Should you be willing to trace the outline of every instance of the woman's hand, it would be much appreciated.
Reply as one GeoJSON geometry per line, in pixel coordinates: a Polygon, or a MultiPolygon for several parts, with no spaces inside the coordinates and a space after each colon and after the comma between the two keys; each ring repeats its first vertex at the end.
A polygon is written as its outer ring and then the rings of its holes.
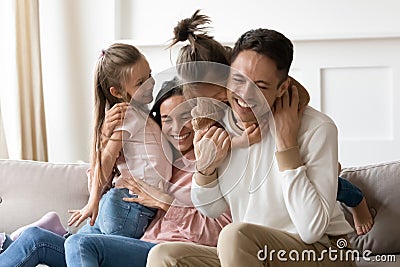
{"type": "Polygon", "coordinates": [[[215,172],[216,168],[224,161],[228,153],[231,143],[229,135],[223,128],[213,126],[207,130],[200,130],[195,132],[194,140],[193,140],[196,159],[196,167],[198,171],[205,175],[209,175],[215,172]]]}
{"type": "Polygon", "coordinates": [[[91,226],[93,226],[97,218],[98,214],[99,201],[95,200],[90,200],[89,198],[89,202],[80,210],[68,210],[68,211],[71,215],[70,219],[68,221],[68,226],[72,226],[75,222],[75,227],[77,227],[88,218],[91,218],[90,223],[91,226]]]}
{"type": "Polygon", "coordinates": [[[114,105],[112,108],[107,111],[106,112],[104,122],[102,128],[102,147],[104,148],[111,136],[117,126],[122,126],[127,108],[129,107],[129,103],[125,102],[121,103],[119,103],[114,105]]]}
{"type": "Polygon", "coordinates": [[[305,106],[299,107],[299,96],[298,91],[296,86],[292,86],[292,93],[291,100],[287,89],[281,97],[276,99],[273,109],[274,118],[276,130],[276,145],[278,151],[282,151],[287,149],[298,145],[297,139],[303,113],[305,109],[305,106]]]}
{"type": "Polygon", "coordinates": [[[135,179],[129,179],[123,178],[122,186],[128,189],[132,192],[138,196],[134,198],[123,198],[123,200],[129,202],[133,202],[141,204],[145,206],[164,210],[164,212],[168,210],[174,198],[167,194],[162,190],[164,186],[163,185],[163,181],[160,181],[159,188],[154,187],[149,185],[141,180],[135,179]]]}

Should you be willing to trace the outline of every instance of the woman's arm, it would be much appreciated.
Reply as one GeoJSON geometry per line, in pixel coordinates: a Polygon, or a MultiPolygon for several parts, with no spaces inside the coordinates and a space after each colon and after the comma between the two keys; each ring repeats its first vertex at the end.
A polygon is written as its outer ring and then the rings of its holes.
{"type": "Polygon", "coordinates": [[[185,207],[172,205],[166,213],[164,217],[169,221],[176,223],[176,228],[178,229],[182,236],[194,243],[210,246],[216,246],[217,244],[218,236],[223,227],[227,225],[232,222],[230,212],[226,211],[217,218],[211,218],[203,214],[198,210],[194,207],[185,207]]]}
{"type": "MultiPolygon", "coordinates": [[[[225,211],[222,215],[214,219],[206,216],[194,207],[188,207],[177,204],[173,196],[171,196],[161,191],[161,189],[154,188],[139,180],[136,181],[132,179],[124,179],[124,186],[137,194],[137,198],[124,198],[125,201],[139,203],[146,206],[161,209],[165,212],[164,218],[167,220],[176,224],[176,229],[178,229],[182,236],[195,243],[212,246],[216,246],[219,233],[222,229],[225,226],[231,222],[231,218],[230,213],[225,211]]],[[[187,194],[189,194],[189,190],[187,190],[187,194]]]]}
{"type": "Polygon", "coordinates": [[[121,186],[128,189],[133,192],[138,196],[134,198],[124,198],[123,200],[129,202],[133,202],[141,204],[145,206],[160,209],[166,211],[170,208],[172,202],[173,202],[174,198],[168,194],[164,193],[163,187],[163,181],[160,181],[159,189],[149,185],[141,180],[128,178],[121,178],[121,186]]]}

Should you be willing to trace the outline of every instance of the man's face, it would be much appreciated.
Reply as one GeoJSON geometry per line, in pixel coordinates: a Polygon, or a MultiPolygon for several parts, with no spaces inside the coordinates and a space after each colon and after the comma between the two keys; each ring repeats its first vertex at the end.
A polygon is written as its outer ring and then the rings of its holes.
{"type": "Polygon", "coordinates": [[[227,94],[228,100],[234,112],[245,125],[249,125],[257,122],[256,115],[258,119],[270,111],[269,107],[272,107],[277,97],[280,97],[287,88],[289,83],[288,80],[282,83],[275,62],[269,58],[254,51],[250,50],[241,51],[231,65],[232,69],[228,82],[228,89],[227,94]]]}

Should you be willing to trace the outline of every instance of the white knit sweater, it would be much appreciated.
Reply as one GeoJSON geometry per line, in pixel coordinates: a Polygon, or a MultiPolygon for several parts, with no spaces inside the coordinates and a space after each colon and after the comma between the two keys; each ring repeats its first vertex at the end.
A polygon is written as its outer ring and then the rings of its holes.
{"type": "MultiPolygon", "coordinates": [[[[280,154],[278,163],[275,154],[274,134],[269,130],[262,137],[262,141],[245,148],[233,149],[228,157],[218,169],[218,181],[206,186],[199,186],[196,182],[196,176],[202,174],[196,173],[193,178],[192,187],[192,201],[201,212],[210,217],[218,217],[229,206],[234,222],[247,222],[266,226],[297,234],[306,243],[313,243],[319,240],[324,234],[335,235],[347,234],[352,231],[336,201],[338,178],[337,168],[338,156],[337,129],[333,121],[327,116],[308,106],[304,113],[299,132],[298,141],[301,161],[305,164],[297,168],[281,171],[277,168],[289,159],[284,152],[280,154]]],[[[239,136],[242,131],[233,123],[232,115],[229,111],[225,117],[225,123],[228,131],[239,136]]]]}

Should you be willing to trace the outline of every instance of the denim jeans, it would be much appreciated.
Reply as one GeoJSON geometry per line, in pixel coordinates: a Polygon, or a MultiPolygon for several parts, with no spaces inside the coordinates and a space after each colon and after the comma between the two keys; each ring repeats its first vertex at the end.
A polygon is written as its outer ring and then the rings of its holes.
{"type": "Polygon", "coordinates": [[[130,237],[139,239],[142,235],[153,218],[157,210],[153,208],[149,208],[137,203],[126,202],[122,199],[125,197],[133,197],[129,193],[128,189],[121,189],[111,188],[101,199],[99,206],[99,212],[96,220],[94,226],[90,226],[89,222],[80,229],[77,233],[84,234],[97,234],[116,235],[130,237]]]}
{"type": "Polygon", "coordinates": [[[361,202],[363,198],[363,194],[361,190],[347,180],[343,178],[339,177],[338,180],[338,185],[337,200],[340,202],[344,203],[346,206],[351,207],[356,207],[361,202]]]}
{"type": "Polygon", "coordinates": [[[68,266],[79,267],[110,266],[117,266],[146,267],[147,257],[150,250],[155,244],[132,238],[112,235],[90,234],[76,234],[71,236],[66,240],[65,245],[66,261],[68,266]]]}
{"type": "Polygon", "coordinates": [[[137,267],[146,266],[147,256],[150,250],[155,244],[131,238],[112,235],[90,234],[75,234],[66,239],[58,235],[38,227],[32,227],[25,230],[16,241],[10,244],[8,248],[0,255],[0,267],[33,267],[39,264],[45,264],[53,267],[66,266],[71,266],[75,267],[82,266],[128,266],[137,267]]]}
{"type": "Polygon", "coordinates": [[[4,252],[0,254],[0,267],[33,267],[39,264],[45,264],[53,267],[66,266],[64,248],[65,238],[44,229],[37,227],[31,227],[22,232],[19,238],[15,241],[11,243],[7,243],[4,252]]]}

